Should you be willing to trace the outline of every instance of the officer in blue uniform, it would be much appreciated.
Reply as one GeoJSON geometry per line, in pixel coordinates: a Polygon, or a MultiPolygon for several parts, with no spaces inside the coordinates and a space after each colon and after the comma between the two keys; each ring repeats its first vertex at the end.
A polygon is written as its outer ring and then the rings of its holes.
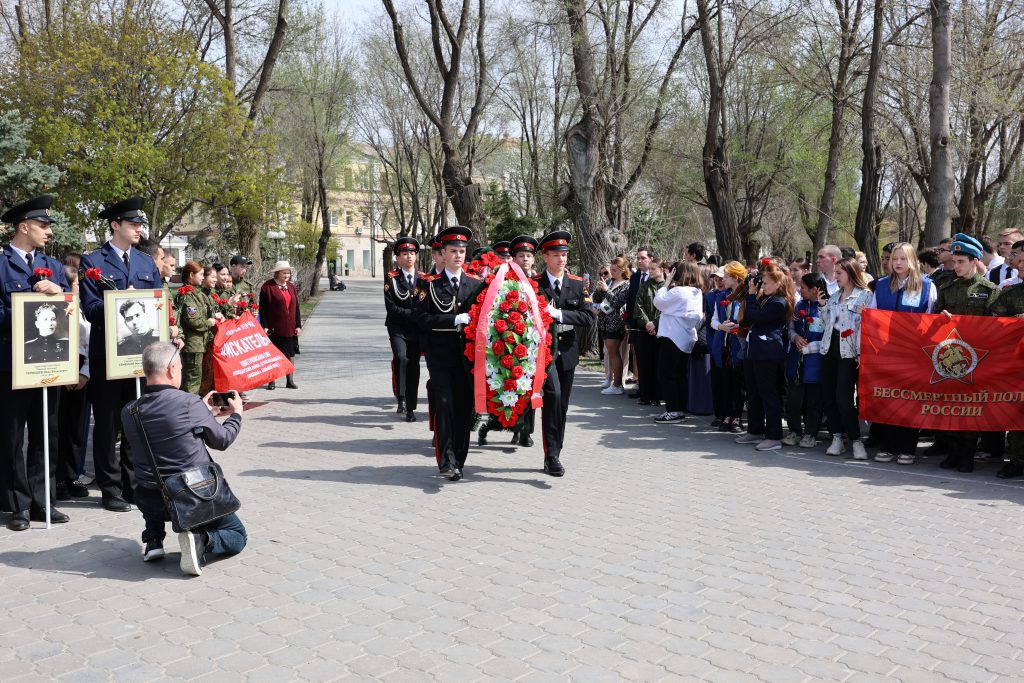
{"type": "Polygon", "coordinates": [[[0,217],[0,221],[13,226],[14,235],[0,255],[0,407],[0,507],[14,514],[7,524],[10,530],[21,531],[30,528],[30,521],[44,521],[46,503],[43,455],[43,427],[42,392],[47,390],[50,457],[51,522],[67,523],[69,516],[53,508],[56,490],[55,479],[58,431],[59,388],[12,390],[12,294],[33,292],[55,295],[56,310],[63,314],[64,304],[56,295],[70,291],[61,262],[42,252],[52,235],[52,219],[48,212],[53,200],[52,196],[44,195],[12,207],[0,217]],[[28,448],[24,450],[23,433],[28,426],[28,448]],[[49,269],[49,276],[35,275],[36,269],[49,269]]]}
{"type": "MultiPolygon", "coordinates": [[[[91,378],[87,386],[94,417],[93,448],[97,485],[101,491],[103,508],[111,511],[126,512],[132,508],[127,500],[132,496],[134,480],[128,453],[117,454],[114,447],[122,408],[136,398],[135,379],[107,380],[106,376],[103,284],[84,276],[80,284],[83,313],[92,326],[89,347],[91,378]]],[[[148,223],[143,207],[143,197],[133,197],[110,205],[97,215],[108,224],[111,239],[97,250],[83,257],[81,263],[82,272],[96,268],[120,290],[135,289],[162,289],[160,274],[153,258],[134,247],[141,239],[143,226],[148,223]]]]}
{"type": "Polygon", "coordinates": [[[385,274],[384,295],[386,311],[386,324],[393,356],[391,365],[393,391],[397,401],[397,413],[404,414],[406,422],[415,422],[420,372],[420,341],[421,333],[414,317],[413,303],[417,293],[416,284],[421,274],[416,270],[416,259],[420,246],[417,240],[410,237],[400,237],[393,246],[398,267],[385,274]]]}
{"type": "Polygon", "coordinates": [[[472,240],[473,232],[462,226],[453,226],[437,234],[437,239],[443,246],[444,264],[439,274],[420,278],[414,305],[415,317],[424,333],[424,346],[427,352],[427,366],[430,374],[435,454],[440,473],[454,482],[462,478],[462,472],[468,453],[473,412],[473,396],[472,377],[464,354],[465,340],[463,329],[469,322],[469,309],[484,286],[482,280],[462,270],[466,254],[466,245],[472,240]]]}
{"type": "Polygon", "coordinates": [[[545,262],[545,269],[534,278],[540,291],[549,302],[547,311],[553,320],[549,332],[555,339],[543,389],[542,432],[544,451],[544,472],[551,476],[560,477],[566,472],[559,459],[563,445],[568,406],[579,355],[575,328],[589,326],[595,322],[592,302],[581,277],[569,273],[566,268],[571,235],[566,231],[554,231],[541,238],[539,247],[545,262]]]}

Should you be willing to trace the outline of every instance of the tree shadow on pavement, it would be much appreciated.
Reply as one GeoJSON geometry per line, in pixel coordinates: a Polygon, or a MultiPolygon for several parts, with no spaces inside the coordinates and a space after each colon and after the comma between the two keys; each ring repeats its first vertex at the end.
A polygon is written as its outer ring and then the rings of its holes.
{"type": "Polygon", "coordinates": [[[696,457],[711,459],[727,459],[745,463],[753,467],[772,467],[789,469],[816,477],[859,478],[862,484],[883,487],[924,487],[940,489],[948,496],[965,500],[988,501],[993,505],[1003,505],[1001,498],[1013,505],[1024,504],[1024,481],[1006,482],[993,477],[1000,464],[976,464],[974,473],[951,472],[937,467],[942,458],[933,457],[926,460],[919,456],[917,464],[911,466],[850,460],[849,456],[831,457],[824,454],[826,443],[819,443],[815,449],[787,449],[770,452],[757,452],[753,447],[735,444],[734,439],[740,435],[719,432],[710,426],[711,417],[688,415],[683,423],[663,425],[654,423],[653,419],[664,409],[658,406],[644,407],[625,397],[599,395],[597,381],[588,381],[574,388],[568,421],[571,427],[599,431],[598,444],[610,450],[644,448],[676,454],[689,451],[696,457]]]}
{"type": "Polygon", "coordinates": [[[51,549],[36,551],[8,551],[0,553],[0,564],[13,567],[53,573],[132,582],[160,579],[181,579],[185,577],[180,573],[177,560],[169,556],[160,562],[142,563],[139,543],[135,540],[104,535],[96,535],[89,539],[51,549]]]}
{"type": "Polygon", "coordinates": [[[342,427],[350,427],[391,430],[399,423],[404,421],[402,416],[376,413],[368,413],[368,411],[361,411],[352,415],[317,415],[295,416],[265,416],[260,418],[261,420],[277,422],[318,424],[342,427]]]}
{"type": "Polygon", "coordinates": [[[298,405],[309,405],[326,404],[349,405],[368,407],[376,406],[387,407],[393,410],[396,404],[395,398],[389,397],[381,397],[376,397],[331,398],[307,398],[267,399],[274,403],[298,405]]]}
{"type": "Polygon", "coordinates": [[[266,469],[249,470],[238,474],[241,476],[267,477],[344,483],[395,486],[418,489],[427,494],[438,494],[444,486],[460,486],[471,485],[475,482],[502,482],[524,484],[542,489],[551,489],[550,483],[539,479],[520,479],[504,477],[481,476],[481,473],[539,473],[534,469],[496,469],[476,467],[469,464],[464,470],[465,478],[459,482],[451,482],[438,476],[436,467],[431,464],[430,469],[415,468],[403,465],[396,466],[358,466],[340,470],[302,470],[282,471],[266,469]]]}

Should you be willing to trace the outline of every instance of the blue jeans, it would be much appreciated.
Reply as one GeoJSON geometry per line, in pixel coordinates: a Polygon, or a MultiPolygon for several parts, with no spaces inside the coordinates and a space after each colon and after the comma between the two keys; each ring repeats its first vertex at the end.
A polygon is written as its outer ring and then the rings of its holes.
{"type": "MultiPolygon", "coordinates": [[[[236,514],[232,513],[209,524],[192,530],[195,532],[204,532],[207,536],[206,553],[231,555],[239,553],[246,546],[247,536],[245,528],[236,514]]],[[[161,491],[136,485],[134,502],[142,513],[145,521],[145,528],[142,534],[142,541],[144,545],[152,540],[163,541],[166,535],[165,524],[170,521],[161,491]]]]}

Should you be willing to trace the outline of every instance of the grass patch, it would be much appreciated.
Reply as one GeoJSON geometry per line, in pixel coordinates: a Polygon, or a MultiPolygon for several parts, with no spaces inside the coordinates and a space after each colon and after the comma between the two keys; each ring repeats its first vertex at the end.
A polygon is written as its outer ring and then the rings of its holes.
{"type": "Polygon", "coordinates": [[[300,317],[303,323],[305,323],[313,312],[319,303],[321,298],[320,294],[310,298],[307,301],[300,303],[300,317]]]}

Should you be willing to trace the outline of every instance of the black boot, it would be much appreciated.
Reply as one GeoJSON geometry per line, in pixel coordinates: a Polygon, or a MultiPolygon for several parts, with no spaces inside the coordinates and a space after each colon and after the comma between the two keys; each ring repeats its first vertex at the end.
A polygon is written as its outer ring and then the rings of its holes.
{"type": "Polygon", "coordinates": [[[1007,479],[1019,477],[1024,475],[1024,466],[1020,463],[1011,461],[1003,465],[1003,467],[997,472],[996,476],[999,478],[1007,479]]]}
{"type": "Polygon", "coordinates": [[[478,446],[482,446],[487,445],[487,435],[489,431],[489,428],[486,424],[479,429],[478,436],[478,446]]]}
{"type": "Polygon", "coordinates": [[[958,468],[960,461],[960,448],[957,442],[950,440],[945,444],[945,450],[948,456],[938,465],[944,469],[953,469],[958,468]]]}
{"type": "Polygon", "coordinates": [[[286,376],[286,388],[291,389],[298,389],[298,386],[294,382],[292,373],[286,376]]]}
{"type": "Polygon", "coordinates": [[[396,412],[399,414],[406,413],[406,408],[404,400],[400,397],[398,400],[397,408],[396,412]]]}

